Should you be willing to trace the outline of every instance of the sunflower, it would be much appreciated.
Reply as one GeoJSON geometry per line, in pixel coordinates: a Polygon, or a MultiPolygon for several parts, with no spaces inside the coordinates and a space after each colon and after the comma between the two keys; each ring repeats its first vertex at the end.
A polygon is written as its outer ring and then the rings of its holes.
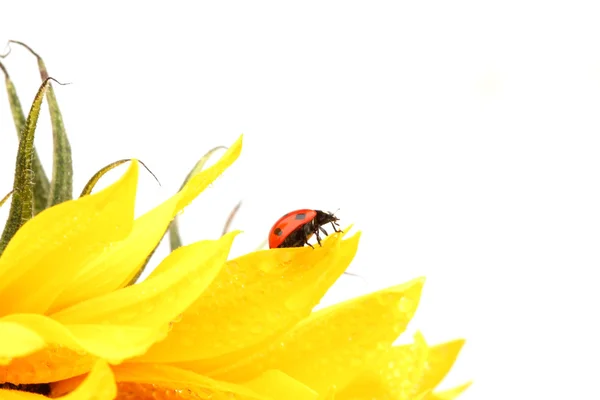
{"type": "Polygon", "coordinates": [[[348,229],[327,237],[322,247],[261,250],[230,260],[229,250],[238,232],[230,232],[215,240],[206,240],[175,248],[142,282],[135,282],[166,232],[175,230],[174,218],[241,154],[241,136],[211,168],[195,168],[179,192],[138,219],[133,216],[140,162],[134,159],[120,180],[93,194],[94,185],[106,171],[123,162],[112,163],[91,179],[80,198],[72,199],[70,148],[56,99],[42,59],[36,54],[43,82],[25,120],[14,87],[3,65],[10,102],[20,138],[9,217],[0,241],[0,399],[40,399],[46,396],[70,399],[442,399],[453,399],[466,389],[469,383],[441,392],[433,392],[454,363],[464,341],[456,340],[430,347],[419,332],[411,345],[393,345],[416,311],[424,282],[421,278],[313,312],[322,297],[348,267],[357,250],[361,233],[348,235],[348,229]],[[53,176],[48,180],[32,146],[35,128],[44,96],[48,101],[55,139],[53,176]]]}

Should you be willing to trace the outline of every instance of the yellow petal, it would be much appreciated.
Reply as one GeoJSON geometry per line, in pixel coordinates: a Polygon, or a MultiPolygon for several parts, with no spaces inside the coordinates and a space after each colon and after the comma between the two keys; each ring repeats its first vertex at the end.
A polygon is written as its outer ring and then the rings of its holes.
{"type": "Polygon", "coordinates": [[[80,303],[51,315],[54,319],[65,324],[111,324],[156,327],[173,323],[192,303],[198,299],[220,271],[225,263],[233,240],[238,232],[232,232],[214,241],[206,241],[180,248],[164,260],[163,264],[175,264],[172,260],[176,261],[177,266],[155,278],[80,303]]]}
{"type": "Polygon", "coordinates": [[[319,395],[318,399],[321,400],[333,400],[336,398],[335,391],[334,387],[331,387],[330,389],[323,393],[319,395]]]}
{"type": "MultiPolygon", "coordinates": [[[[66,400],[111,400],[115,398],[116,394],[116,387],[112,371],[104,361],[98,360],[95,364],[86,378],[79,380],[81,384],[70,393],[61,397],[56,397],[60,395],[53,392],[51,397],[66,400]]],[[[48,397],[36,394],[9,390],[0,390],[0,398],[4,400],[35,400],[48,399],[48,397]]]]}
{"type": "Polygon", "coordinates": [[[291,377],[278,370],[268,370],[259,376],[245,383],[245,386],[266,397],[272,399],[307,400],[316,400],[320,397],[315,391],[291,377]]]}
{"type": "Polygon", "coordinates": [[[33,353],[45,347],[46,345],[45,341],[35,332],[16,323],[10,322],[0,321],[0,365],[6,365],[14,358],[25,356],[33,353]]]}
{"type": "Polygon", "coordinates": [[[54,313],[69,306],[113,291],[123,286],[122,283],[134,275],[135,271],[141,268],[146,259],[160,240],[173,216],[177,199],[172,198],[141,217],[135,220],[132,232],[125,240],[114,244],[101,255],[89,264],[59,297],[48,312],[54,313]]]}
{"type": "Polygon", "coordinates": [[[438,392],[429,394],[429,396],[425,397],[425,400],[453,400],[459,397],[459,395],[463,393],[471,384],[471,381],[461,385],[454,388],[443,391],[438,392]]]}
{"type": "Polygon", "coordinates": [[[414,344],[380,349],[381,357],[377,357],[347,385],[340,391],[337,397],[342,400],[368,400],[374,397],[387,399],[412,400],[419,395],[419,391],[415,390],[415,383],[422,376],[429,348],[421,335],[417,333],[414,344]]]}
{"type": "Polygon", "coordinates": [[[406,399],[411,400],[424,400],[428,399],[431,394],[432,394],[432,390],[430,389],[416,395],[412,395],[412,396],[406,399]]]}
{"type": "Polygon", "coordinates": [[[68,378],[88,372],[97,358],[103,358],[113,363],[118,363],[126,359],[142,354],[155,342],[163,339],[167,333],[166,327],[162,330],[140,327],[109,325],[69,325],[65,326],[45,316],[33,314],[13,314],[0,319],[1,324],[12,323],[37,334],[44,343],[44,348],[28,355],[12,359],[7,365],[0,365],[0,381],[6,381],[18,384],[25,383],[39,383],[50,382],[68,378]]]}
{"type": "Polygon", "coordinates": [[[381,349],[381,357],[376,358],[372,364],[366,368],[347,386],[339,394],[338,399],[370,399],[374,396],[383,398],[406,399],[412,400],[417,396],[423,399],[429,399],[433,390],[448,372],[455,360],[464,342],[463,340],[452,341],[432,347],[428,346],[421,334],[417,332],[414,344],[381,349]]]}
{"type": "Polygon", "coordinates": [[[242,149],[242,135],[237,140],[227,151],[218,162],[193,176],[186,184],[180,193],[182,194],[177,205],[177,213],[185,207],[194,199],[227,168],[239,157],[242,149]]]}
{"type": "Polygon", "coordinates": [[[459,339],[430,347],[429,356],[427,360],[427,367],[421,380],[419,383],[419,387],[421,390],[434,389],[443,379],[448,373],[455,362],[457,357],[465,342],[463,339],[459,339]]]}
{"type": "Polygon", "coordinates": [[[292,378],[288,375],[278,370],[269,370],[254,379],[243,384],[257,393],[271,399],[307,400],[316,400],[320,397],[316,392],[300,382],[292,378]]]}
{"type": "Polygon", "coordinates": [[[126,238],[132,227],[138,165],[135,161],[123,177],[113,185],[95,194],[76,200],[65,202],[45,210],[29,221],[17,232],[0,258],[0,316],[16,312],[44,313],[62,290],[66,287],[82,268],[97,257],[114,242],[126,238]]]}
{"type": "Polygon", "coordinates": [[[252,400],[270,400],[243,386],[211,379],[207,377],[167,365],[155,364],[124,364],[113,368],[118,390],[118,398],[129,399],[143,399],[150,398],[156,400],[197,399],[202,398],[252,400]]]}
{"type": "Polygon", "coordinates": [[[91,371],[87,376],[81,385],[80,385],[72,392],[65,396],[61,397],[61,399],[68,400],[110,400],[114,399],[117,393],[117,390],[112,371],[104,361],[99,360],[91,371]]]}
{"type": "Polygon", "coordinates": [[[52,308],[52,312],[59,310],[64,307],[102,294],[111,292],[125,285],[133,277],[162,238],[171,220],[239,157],[243,145],[241,136],[229,149],[217,163],[195,175],[187,183],[178,193],[157,207],[135,220],[132,232],[127,239],[108,248],[101,256],[96,258],[94,262],[87,266],[60,297],[52,308]]]}
{"type": "MultiPolygon", "coordinates": [[[[314,248],[278,249],[252,253],[229,262],[206,291],[182,316],[182,320],[174,326],[167,339],[155,345],[137,361],[152,362],[174,362],[191,361],[180,366],[199,372],[211,369],[216,365],[228,365],[237,359],[269,344],[275,337],[288,330],[303,318],[307,316],[327,290],[348,266],[357,249],[359,235],[343,241],[338,233],[320,247],[314,248]]],[[[160,271],[149,282],[171,271],[160,271]]]]}
{"type": "Polygon", "coordinates": [[[318,311],[303,321],[283,337],[277,340],[266,350],[230,366],[210,373],[214,378],[235,381],[246,380],[266,370],[276,368],[296,379],[322,394],[332,385],[342,388],[377,356],[381,348],[388,348],[405,328],[416,310],[424,280],[418,279],[405,284],[370,294],[318,311]]]}
{"type": "Polygon", "coordinates": [[[382,376],[394,390],[394,392],[399,399],[404,399],[408,400],[413,398],[420,393],[429,390],[429,388],[421,388],[420,383],[425,374],[427,367],[427,362],[430,356],[430,348],[421,333],[417,332],[414,336],[414,344],[408,347],[408,351],[401,356],[389,360],[393,364],[388,363],[388,368],[383,371],[382,376]]]}

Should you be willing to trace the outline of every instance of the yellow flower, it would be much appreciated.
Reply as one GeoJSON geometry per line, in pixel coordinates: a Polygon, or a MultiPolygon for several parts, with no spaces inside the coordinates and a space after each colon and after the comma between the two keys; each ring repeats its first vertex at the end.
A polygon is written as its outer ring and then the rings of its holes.
{"type": "MultiPolygon", "coordinates": [[[[229,250],[237,232],[229,233],[217,240],[207,240],[180,247],[163,260],[145,281],[129,286],[164,235],[174,217],[240,156],[241,137],[215,165],[192,176],[180,192],[139,218],[133,219],[139,165],[135,159],[121,179],[102,191],[73,200],[60,201],[31,218],[12,219],[19,225],[0,255],[0,399],[40,399],[42,394],[69,399],[299,399],[454,399],[468,384],[446,392],[432,393],[452,365],[463,343],[462,339],[430,347],[419,333],[412,345],[394,346],[395,339],[403,332],[417,308],[424,279],[418,279],[317,311],[312,311],[329,288],[347,268],[357,251],[360,233],[347,238],[345,233],[335,233],[325,240],[322,247],[265,250],[228,260],[229,250]]],[[[17,199],[27,206],[26,196],[16,191],[17,199]]]]}

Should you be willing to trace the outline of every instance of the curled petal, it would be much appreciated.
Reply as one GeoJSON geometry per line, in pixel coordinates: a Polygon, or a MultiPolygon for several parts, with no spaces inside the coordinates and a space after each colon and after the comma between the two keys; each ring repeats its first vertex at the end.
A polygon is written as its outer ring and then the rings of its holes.
{"type": "Polygon", "coordinates": [[[17,325],[24,331],[30,331],[29,338],[22,341],[15,340],[15,347],[20,347],[22,355],[14,354],[9,361],[0,366],[0,380],[18,384],[51,382],[79,375],[89,371],[97,358],[102,358],[112,363],[119,363],[126,359],[142,354],[154,343],[163,339],[167,333],[167,328],[158,329],[113,325],[63,325],[45,316],[34,314],[15,314],[1,318],[0,323],[17,325]],[[38,340],[31,340],[31,335],[37,335],[38,340]],[[38,342],[43,340],[43,346],[38,342]]]}
{"type": "Polygon", "coordinates": [[[114,184],[96,194],[63,203],[42,212],[19,229],[0,258],[0,315],[20,312],[45,313],[56,298],[86,264],[97,258],[113,243],[126,237],[129,233],[132,226],[138,167],[134,162],[124,176],[114,184]]]}
{"type": "MultiPolygon", "coordinates": [[[[181,321],[174,325],[166,340],[155,345],[137,361],[154,362],[186,362],[184,366],[198,372],[209,370],[221,365],[229,365],[235,360],[248,355],[272,342],[274,338],[288,330],[308,315],[327,290],[348,266],[357,249],[359,234],[347,240],[341,240],[342,235],[336,234],[314,250],[310,248],[281,249],[252,253],[228,262],[203,295],[182,314],[181,321]]],[[[169,272],[158,267],[150,277],[149,282],[169,272]]]]}

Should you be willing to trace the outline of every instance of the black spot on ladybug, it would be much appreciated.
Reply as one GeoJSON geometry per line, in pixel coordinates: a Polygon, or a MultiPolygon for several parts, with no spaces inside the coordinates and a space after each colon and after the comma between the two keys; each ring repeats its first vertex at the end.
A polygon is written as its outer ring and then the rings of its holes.
{"type": "Polygon", "coordinates": [[[295,219],[298,220],[302,220],[306,218],[306,214],[304,213],[299,213],[295,215],[295,219]]]}
{"type": "Polygon", "coordinates": [[[282,230],[280,228],[276,228],[274,231],[274,234],[278,236],[281,236],[282,234],[282,230]]]}

